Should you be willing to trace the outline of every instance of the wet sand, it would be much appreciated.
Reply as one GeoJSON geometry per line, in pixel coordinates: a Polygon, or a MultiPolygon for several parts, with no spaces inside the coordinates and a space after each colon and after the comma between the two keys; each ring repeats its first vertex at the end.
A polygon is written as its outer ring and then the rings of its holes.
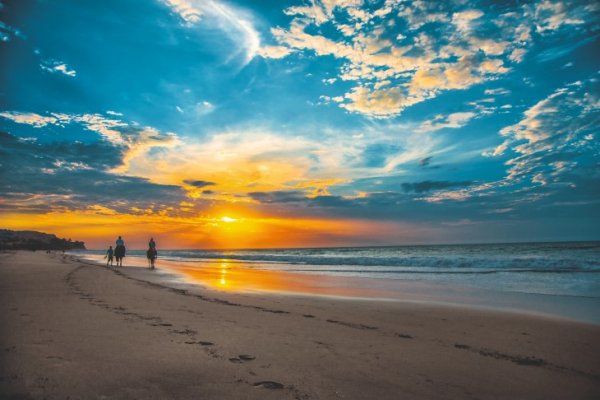
{"type": "Polygon", "coordinates": [[[166,399],[455,399],[459,398],[590,399],[600,398],[600,326],[528,315],[402,302],[389,302],[214,291],[182,284],[164,285],[155,272],[138,268],[111,269],[80,262],[69,256],[22,252],[0,254],[0,353],[0,398],[166,399]]]}

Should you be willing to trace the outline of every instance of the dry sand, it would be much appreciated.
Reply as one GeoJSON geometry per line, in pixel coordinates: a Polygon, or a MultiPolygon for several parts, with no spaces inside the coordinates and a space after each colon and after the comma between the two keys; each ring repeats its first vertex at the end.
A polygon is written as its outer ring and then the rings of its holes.
{"type": "Polygon", "coordinates": [[[497,312],[396,302],[383,302],[285,296],[224,293],[199,288],[184,290],[154,283],[153,272],[131,267],[117,271],[80,262],[68,256],[21,252],[0,254],[0,355],[0,398],[68,399],[464,399],[600,399],[600,327],[561,320],[497,312]]]}

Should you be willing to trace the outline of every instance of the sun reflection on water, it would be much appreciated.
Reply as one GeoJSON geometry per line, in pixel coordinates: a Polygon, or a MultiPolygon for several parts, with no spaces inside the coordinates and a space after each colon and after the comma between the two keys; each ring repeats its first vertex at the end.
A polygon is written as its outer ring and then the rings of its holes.
{"type": "Polygon", "coordinates": [[[227,262],[221,262],[220,265],[220,282],[219,282],[221,286],[226,286],[227,284],[227,278],[226,280],[227,274],[228,266],[227,262]]]}

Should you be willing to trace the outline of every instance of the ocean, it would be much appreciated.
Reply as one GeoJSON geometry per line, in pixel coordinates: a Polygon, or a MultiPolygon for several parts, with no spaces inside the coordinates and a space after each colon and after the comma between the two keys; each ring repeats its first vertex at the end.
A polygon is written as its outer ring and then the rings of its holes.
{"type": "MultiPolygon", "coordinates": [[[[600,298],[600,242],[555,242],[549,243],[434,245],[379,247],[312,248],[300,249],[190,250],[159,250],[158,267],[162,261],[184,265],[188,268],[209,268],[216,263],[226,262],[230,265],[256,270],[280,271],[334,277],[366,278],[389,281],[420,281],[456,285],[478,289],[505,292],[600,298]]],[[[126,260],[137,258],[145,259],[145,251],[128,250],[126,260]]],[[[90,255],[103,255],[105,251],[88,251],[90,255]]]]}

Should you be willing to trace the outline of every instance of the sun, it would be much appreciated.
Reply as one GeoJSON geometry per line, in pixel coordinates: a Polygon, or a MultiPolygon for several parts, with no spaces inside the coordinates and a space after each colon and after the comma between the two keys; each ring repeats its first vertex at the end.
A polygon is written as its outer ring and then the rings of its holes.
{"type": "Polygon", "coordinates": [[[224,217],[221,217],[221,221],[228,223],[236,222],[237,220],[237,219],[226,216],[222,216],[224,217]]]}

